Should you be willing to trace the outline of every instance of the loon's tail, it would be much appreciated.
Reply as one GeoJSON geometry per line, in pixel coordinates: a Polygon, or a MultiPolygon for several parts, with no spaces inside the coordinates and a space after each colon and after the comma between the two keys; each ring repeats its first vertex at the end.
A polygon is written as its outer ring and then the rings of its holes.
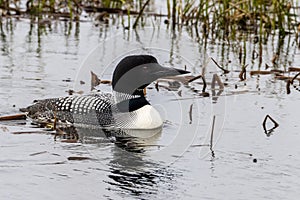
{"type": "Polygon", "coordinates": [[[49,113],[56,111],[56,103],[58,99],[57,98],[53,98],[51,99],[39,100],[35,100],[32,105],[29,106],[25,108],[22,108],[18,109],[22,112],[25,112],[29,117],[34,119],[35,118],[39,116],[43,113],[49,113]]]}
{"type": "Polygon", "coordinates": [[[25,108],[21,108],[18,110],[24,113],[19,113],[17,114],[0,116],[0,121],[15,120],[21,120],[26,119],[27,116],[33,119],[36,119],[41,116],[48,114],[48,118],[50,113],[52,113],[53,116],[53,111],[55,111],[56,110],[55,105],[56,100],[57,102],[57,98],[55,99],[37,100],[34,101],[33,104],[25,108]]]}

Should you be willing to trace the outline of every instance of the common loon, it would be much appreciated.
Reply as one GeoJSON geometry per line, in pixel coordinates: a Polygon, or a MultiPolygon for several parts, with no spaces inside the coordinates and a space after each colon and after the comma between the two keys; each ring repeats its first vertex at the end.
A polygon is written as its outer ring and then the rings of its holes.
{"type": "Polygon", "coordinates": [[[27,113],[27,116],[37,123],[50,121],[56,119],[62,122],[67,122],[80,125],[92,125],[104,127],[110,127],[124,129],[154,129],[162,127],[163,121],[158,111],[152,107],[145,97],[143,90],[148,85],[159,78],[189,73],[190,72],[184,70],[164,67],[159,64],[156,58],[151,55],[132,55],[124,58],[118,63],[113,73],[112,84],[113,93],[100,93],[78,96],[71,96],[59,98],[55,98],[40,100],[35,100],[33,105],[26,107],[19,110],[27,113]]]}

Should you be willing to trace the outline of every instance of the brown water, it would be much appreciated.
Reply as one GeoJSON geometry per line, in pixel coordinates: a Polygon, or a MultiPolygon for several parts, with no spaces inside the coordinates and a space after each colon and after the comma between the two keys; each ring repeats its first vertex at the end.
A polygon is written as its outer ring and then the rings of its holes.
{"type": "MultiPolygon", "coordinates": [[[[157,108],[166,121],[162,133],[144,143],[159,145],[146,148],[146,153],[134,153],[125,151],[111,142],[98,130],[79,130],[82,140],[78,143],[65,143],[55,140],[52,134],[31,133],[39,130],[30,126],[28,121],[0,122],[0,199],[7,199],[184,199],[295,199],[299,196],[300,160],[299,109],[300,93],[292,88],[292,94],[286,95],[286,82],[275,79],[273,75],[247,76],[247,80],[243,82],[239,81],[238,72],[232,72],[221,79],[228,84],[220,96],[213,98],[210,83],[207,89],[211,96],[206,98],[199,96],[202,86],[198,80],[188,86],[181,86],[177,91],[168,91],[162,88],[158,92],[154,89],[149,88],[147,96],[153,106],[157,108]],[[263,119],[268,113],[280,124],[269,137],[265,134],[262,125],[263,119]],[[215,114],[215,120],[213,153],[208,146],[211,134],[212,119],[215,114]],[[87,157],[92,158],[85,160],[70,160],[72,156],[87,157]],[[12,134],[21,131],[28,131],[32,134],[12,134]]],[[[149,53],[155,55],[162,64],[178,68],[186,66],[197,76],[206,67],[206,78],[209,83],[214,74],[223,74],[208,57],[214,57],[220,64],[227,65],[230,71],[240,70],[237,51],[240,44],[237,42],[230,45],[221,42],[209,41],[206,45],[191,38],[185,29],[174,35],[163,25],[159,28],[150,27],[133,31],[125,31],[114,26],[96,26],[91,22],[72,23],[71,28],[69,22],[53,21],[51,27],[41,30],[27,20],[5,19],[0,44],[0,115],[18,113],[18,108],[26,106],[36,99],[68,95],[67,90],[72,89],[89,93],[90,69],[104,79],[110,79],[115,64],[124,54],[149,53]],[[78,83],[84,81],[84,86],[78,83]]],[[[279,70],[291,66],[299,67],[299,52],[292,35],[285,38],[285,43],[280,48],[279,70]]],[[[270,64],[277,44],[275,36],[264,47],[263,63],[270,64]]],[[[257,69],[259,60],[251,60],[252,49],[256,47],[249,42],[247,46],[247,58],[248,70],[257,69]]],[[[103,85],[98,88],[105,91],[112,91],[108,85],[103,85]]]]}

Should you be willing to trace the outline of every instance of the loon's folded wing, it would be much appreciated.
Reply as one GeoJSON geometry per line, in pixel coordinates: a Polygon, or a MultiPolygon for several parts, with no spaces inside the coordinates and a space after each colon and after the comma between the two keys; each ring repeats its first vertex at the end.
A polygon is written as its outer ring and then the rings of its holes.
{"type": "Polygon", "coordinates": [[[111,94],[92,94],[94,95],[73,96],[58,98],[54,98],[34,101],[34,104],[29,106],[26,108],[21,108],[19,111],[26,112],[28,116],[35,122],[51,120],[55,119],[71,123],[93,125],[108,126],[113,123],[112,110],[111,112],[112,99],[111,94]]]}

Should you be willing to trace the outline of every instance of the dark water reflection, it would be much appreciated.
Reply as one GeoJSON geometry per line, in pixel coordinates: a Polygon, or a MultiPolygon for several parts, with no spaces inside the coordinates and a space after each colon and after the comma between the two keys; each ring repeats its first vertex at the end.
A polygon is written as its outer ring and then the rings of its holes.
{"type": "Polygon", "coordinates": [[[114,148],[112,153],[114,158],[109,162],[110,169],[110,173],[108,176],[111,180],[106,182],[114,187],[116,191],[125,194],[129,193],[141,199],[148,199],[160,193],[162,189],[167,192],[172,193],[170,196],[177,195],[175,191],[177,185],[176,180],[182,175],[179,170],[175,170],[171,167],[167,167],[162,164],[148,160],[146,156],[140,153],[132,153],[124,152],[124,149],[120,148],[114,148]]]}
{"type": "Polygon", "coordinates": [[[110,174],[108,176],[111,180],[106,182],[113,186],[115,186],[116,190],[122,193],[128,192],[132,194],[137,196],[149,194],[156,194],[155,188],[157,187],[157,183],[162,175],[153,170],[156,168],[155,163],[148,162],[143,159],[142,155],[136,154],[137,153],[130,154],[124,153],[123,149],[115,148],[113,152],[113,158],[110,162],[109,166],[111,166],[110,170],[110,174]],[[152,168],[149,169],[150,165],[152,168]]]}

